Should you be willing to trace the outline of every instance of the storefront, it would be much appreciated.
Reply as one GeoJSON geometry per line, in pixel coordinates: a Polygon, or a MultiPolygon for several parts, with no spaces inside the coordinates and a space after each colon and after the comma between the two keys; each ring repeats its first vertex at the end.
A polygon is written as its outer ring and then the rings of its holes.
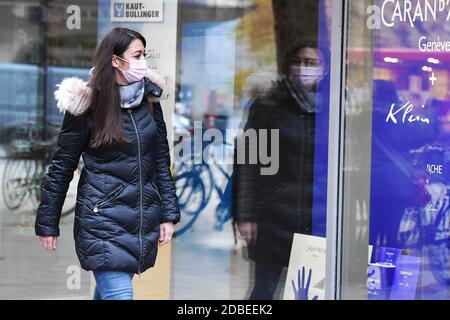
{"type": "Polygon", "coordinates": [[[450,51],[450,4],[435,0],[287,0],[143,0],[23,1],[0,0],[1,33],[0,52],[0,180],[0,299],[91,299],[93,282],[90,273],[80,269],[72,236],[77,185],[83,166],[82,160],[69,186],[60,221],[61,235],[56,253],[44,252],[34,234],[34,220],[40,197],[40,187],[54,152],[63,114],[59,112],[53,93],[63,78],[73,76],[88,80],[96,45],[108,31],[119,25],[141,32],[147,41],[146,56],[149,68],[164,77],[165,87],[161,101],[172,147],[173,173],[183,217],[170,246],[161,247],[155,268],[133,280],[137,299],[243,299],[256,298],[291,299],[344,299],[421,300],[450,298],[450,216],[447,167],[449,158],[450,110],[450,51]],[[255,159],[248,152],[256,147],[255,159]]]}

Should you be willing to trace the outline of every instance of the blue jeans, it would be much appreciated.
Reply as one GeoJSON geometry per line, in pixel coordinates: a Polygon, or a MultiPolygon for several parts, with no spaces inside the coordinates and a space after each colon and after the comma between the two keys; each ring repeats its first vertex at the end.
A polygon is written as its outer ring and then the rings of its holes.
{"type": "Polygon", "coordinates": [[[93,271],[96,283],[93,300],[133,300],[133,295],[132,280],[134,273],[115,271],[93,271]]]}

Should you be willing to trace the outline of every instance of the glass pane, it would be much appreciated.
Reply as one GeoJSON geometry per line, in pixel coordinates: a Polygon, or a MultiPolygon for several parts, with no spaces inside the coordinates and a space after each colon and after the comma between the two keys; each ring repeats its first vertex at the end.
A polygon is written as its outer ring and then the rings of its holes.
{"type": "Polygon", "coordinates": [[[179,17],[177,99],[175,121],[175,173],[184,222],[178,224],[173,256],[172,297],[178,299],[303,299],[324,298],[328,143],[328,128],[331,1],[257,1],[231,1],[179,1],[179,17]],[[307,287],[308,272],[312,272],[308,293],[301,289],[307,287]],[[301,283],[298,273],[306,275],[301,283]],[[314,248],[315,253],[307,252],[307,248],[314,248]]]}
{"type": "Polygon", "coordinates": [[[58,110],[53,94],[57,83],[67,76],[87,77],[91,60],[96,43],[97,25],[96,1],[83,1],[79,3],[80,13],[83,23],[81,29],[68,29],[67,24],[67,9],[74,1],[0,1],[0,26],[2,30],[0,45],[0,145],[1,198],[0,205],[0,299],[75,299],[87,297],[89,293],[89,275],[81,270],[76,256],[72,232],[76,190],[82,162],[75,173],[65,200],[60,224],[63,237],[59,237],[58,250],[51,254],[43,250],[35,235],[34,225],[36,210],[40,200],[40,187],[56,147],[56,140],[63,116],[58,110]]]}
{"type": "Polygon", "coordinates": [[[447,42],[450,35],[446,22],[450,8],[443,2],[439,5],[438,1],[348,1],[346,106],[344,202],[343,297],[381,300],[450,299],[450,276],[449,249],[450,242],[449,177],[447,170],[449,155],[449,75],[447,42]]]}

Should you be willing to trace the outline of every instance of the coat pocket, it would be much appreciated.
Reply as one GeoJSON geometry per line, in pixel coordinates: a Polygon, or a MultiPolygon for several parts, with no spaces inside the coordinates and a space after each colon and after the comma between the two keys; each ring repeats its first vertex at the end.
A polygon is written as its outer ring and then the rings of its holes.
{"type": "Polygon", "coordinates": [[[99,201],[96,203],[93,209],[93,212],[97,213],[99,208],[103,207],[104,206],[112,201],[118,197],[125,187],[123,184],[121,184],[115,188],[106,195],[99,201]]]}

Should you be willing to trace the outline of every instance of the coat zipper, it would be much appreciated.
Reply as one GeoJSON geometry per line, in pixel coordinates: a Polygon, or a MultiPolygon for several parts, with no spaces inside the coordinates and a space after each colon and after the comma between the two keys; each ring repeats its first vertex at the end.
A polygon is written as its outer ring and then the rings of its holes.
{"type": "Polygon", "coordinates": [[[136,134],[138,147],[138,155],[139,175],[140,197],[140,221],[139,230],[140,248],[140,252],[138,270],[139,278],[141,274],[141,268],[142,252],[143,248],[142,241],[142,230],[143,218],[143,214],[142,201],[143,203],[142,194],[143,194],[142,187],[142,175],[141,158],[140,139],[138,129],[133,116],[132,113],[132,109],[129,109],[128,112],[130,116],[134,126],[136,134]]]}
{"type": "Polygon", "coordinates": [[[106,204],[113,200],[119,195],[120,191],[122,191],[124,187],[123,185],[120,185],[108,194],[106,195],[105,200],[103,200],[99,202],[94,206],[93,211],[93,212],[97,213],[98,212],[98,208],[100,208],[106,204]]]}

